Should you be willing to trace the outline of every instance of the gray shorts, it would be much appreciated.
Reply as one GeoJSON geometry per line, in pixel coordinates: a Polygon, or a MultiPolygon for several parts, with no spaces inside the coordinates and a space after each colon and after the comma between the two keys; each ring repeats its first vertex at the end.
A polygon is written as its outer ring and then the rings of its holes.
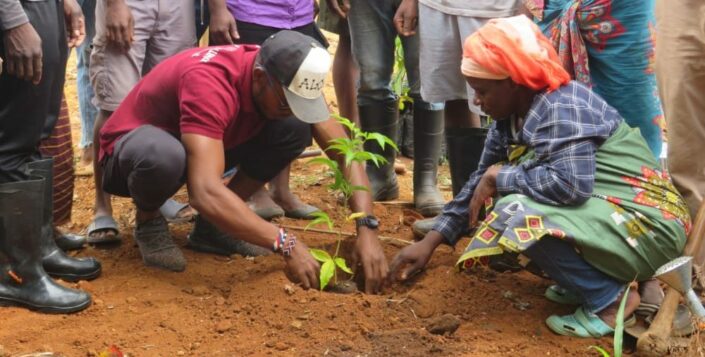
{"type": "Polygon", "coordinates": [[[421,97],[428,102],[442,102],[454,100],[468,100],[469,109],[474,113],[481,114],[480,108],[472,104],[474,92],[466,82],[460,70],[462,55],[462,49],[463,41],[487,22],[488,18],[466,17],[446,14],[420,3],[419,10],[420,60],[420,67],[421,97]]]}
{"type": "Polygon", "coordinates": [[[195,12],[193,0],[124,0],[132,13],[134,24],[134,39],[127,53],[107,45],[106,32],[106,8],[105,1],[98,1],[96,5],[96,35],[93,41],[93,48],[90,60],[90,80],[95,92],[94,103],[100,110],[115,111],[123,99],[140,79],[161,61],[181,51],[196,46],[195,25],[195,12]]]}

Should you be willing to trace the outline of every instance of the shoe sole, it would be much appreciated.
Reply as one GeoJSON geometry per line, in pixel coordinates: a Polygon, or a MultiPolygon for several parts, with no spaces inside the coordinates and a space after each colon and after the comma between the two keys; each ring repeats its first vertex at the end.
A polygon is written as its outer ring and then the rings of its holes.
{"type": "Polygon", "coordinates": [[[193,241],[189,235],[187,241],[186,248],[199,252],[212,254],[224,256],[229,256],[236,253],[234,252],[231,253],[225,250],[209,245],[198,242],[193,241]]]}
{"type": "Polygon", "coordinates": [[[92,301],[90,299],[83,303],[75,306],[67,307],[63,307],[41,306],[30,304],[26,302],[16,300],[4,297],[0,297],[0,306],[7,307],[21,307],[29,309],[29,310],[52,314],[67,314],[81,311],[87,308],[91,305],[92,301]]]}
{"type": "Polygon", "coordinates": [[[102,268],[98,268],[98,269],[92,272],[85,274],[77,275],[79,274],[70,274],[58,273],[47,271],[47,274],[54,278],[63,280],[69,282],[77,282],[81,280],[87,281],[96,279],[102,273],[102,268]]]}

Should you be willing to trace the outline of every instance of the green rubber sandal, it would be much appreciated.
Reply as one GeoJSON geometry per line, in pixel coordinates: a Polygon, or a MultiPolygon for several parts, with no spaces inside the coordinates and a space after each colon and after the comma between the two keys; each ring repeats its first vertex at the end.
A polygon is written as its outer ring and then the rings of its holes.
{"type": "MultiPolygon", "coordinates": [[[[599,338],[614,333],[614,329],[609,326],[595,314],[586,312],[581,305],[574,314],[562,316],[553,315],[546,319],[546,323],[551,330],[555,333],[566,336],[585,338],[599,338]]],[[[624,327],[632,327],[636,322],[635,315],[631,315],[624,323],[624,327]]]]}
{"type": "Polygon", "coordinates": [[[544,295],[547,299],[553,302],[565,305],[579,305],[583,303],[582,299],[578,296],[570,291],[558,285],[555,284],[548,287],[545,292],[544,295]]]}

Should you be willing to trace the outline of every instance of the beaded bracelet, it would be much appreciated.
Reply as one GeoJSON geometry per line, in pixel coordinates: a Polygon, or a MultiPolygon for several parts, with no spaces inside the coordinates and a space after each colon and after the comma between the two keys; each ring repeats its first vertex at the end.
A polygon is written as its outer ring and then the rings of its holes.
{"type": "Polygon", "coordinates": [[[292,251],[296,244],[296,238],[293,234],[289,234],[285,237],[286,239],[285,243],[282,246],[282,255],[286,257],[292,256],[291,255],[292,251]]]}
{"type": "Polygon", "coordinates": [[[282,248],[283,247],[286,240],[287,235],[286,231],[282,228],[280,228],[278,234],[278,236],[273,243],[272,250],[274,252],[279,252],[282,248]]]}

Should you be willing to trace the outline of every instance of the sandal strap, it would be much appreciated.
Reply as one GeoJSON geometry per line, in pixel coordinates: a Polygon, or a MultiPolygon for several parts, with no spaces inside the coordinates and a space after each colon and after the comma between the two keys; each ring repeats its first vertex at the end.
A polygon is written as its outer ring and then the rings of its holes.
{"type": "Polygon", "coordinates": [[[582,306],[576,310],[574,315],[577,322],[581,324],[590,335],[597,338],[613,333],[615,331],[610,327],[595,314],[586,312],[582,306]]]}

